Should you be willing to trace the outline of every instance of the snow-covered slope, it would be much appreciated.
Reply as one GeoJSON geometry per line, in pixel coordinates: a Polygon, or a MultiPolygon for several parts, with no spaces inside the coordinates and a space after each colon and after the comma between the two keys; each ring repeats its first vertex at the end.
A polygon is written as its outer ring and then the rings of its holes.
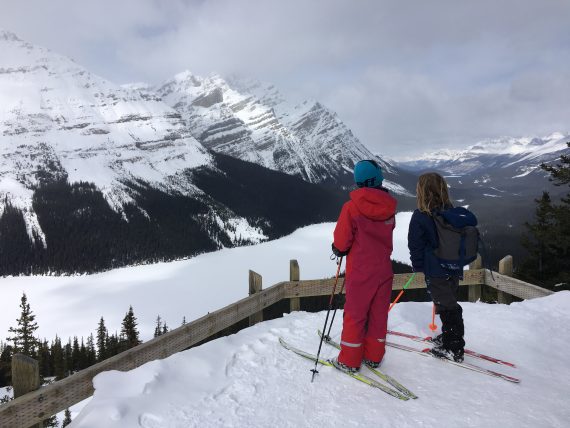
{"type": "Polygon", "coordinates": [[[118,210],[132,199],[125,186],[124,181],[141,179],[159,188],[187,193],[195,191],[192,185],[179,173],[185,169],[198,167],[212,162],[206,149],[192,137],[178,113],[152,94],[145,96],[138,91],[120,87],[91,73],[67,58],[21,40],[12,33],[0,31],[0,199],[0,213],[5,200],[25,211],[29,231],[41,233],[31,203],[33,190],[44,181],[67,178],[71,182],[87,181],[95,183],[113,208],[118,210]]]}
{"type": "Polygon", "coordinates": [[[406,194],[405,188],[393,182],[398,181],[396,169],[371,153],[358,139],[336,114],[317,101],[306,101],[299,104],[291,103],[272,85],[250,80],[233,78],[226,80],[217,74],[204,78],[186,71],[177,75],[156,90],[165,101],[177,110],[189,124],[194,136],[207,147],[272,169],[299,176],[310,182],[352,184],[352,168],[359,159],[378,159],[386,173],[388,187],[397,193],[406,194]]]}
{"type": "MultiPolygon", "coordinates": [[[[92,399],[74,420],[74,427],[255,427],[431,427],[435,428],[468,427],[566,427],[570,418],[570,409],[567,404],[570,376],[567,366],[567,355],[570,350],[568,334],[561,327],[570,323],[570,292],[561,292],[552,296],[510,305],[463,303],[468,347],[517,363],[518,369],[487,364],[490,368],[522,378],[520,385],[510,383],[389,347],[381,368],[416,393],[419,399],[403,402],[358,382],[328,367],[322,368],[315,381],[311,383],[312,364],[280,346],[278,338],[283,337],[296,346],[314,353],[318,347],[317,329],[322,327],[326,313],[294,313],[281,318],[259,324],[228,337],[221,338],[163,360],[154,361],[129,372],[104,372],[94,379],[95,393],[92,399]]],[[[390,313],[389,327],[414,334],[429,335],[431,303],[401,303],[390,313]]],[[[333,358],[338,352],[325,344],[321,355],[326,358],[333,358]]],[[[341,329],[342,311],[332,331],[333,337],[339,338],[341,329]]],[[[419,348],[419,344],[401,339],[402,343],[419,348]]]]}

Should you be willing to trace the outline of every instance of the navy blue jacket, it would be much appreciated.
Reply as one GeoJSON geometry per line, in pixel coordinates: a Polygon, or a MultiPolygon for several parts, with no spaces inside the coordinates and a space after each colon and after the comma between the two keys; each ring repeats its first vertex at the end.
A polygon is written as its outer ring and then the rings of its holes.
{"type": "Polygon", "coordinates": [[[438,248],[438,240],[436,227],[433,218],[429,215],[416,209],[413,213],[409,226],[408,239],[408,247],[410,252],[410,256],[414,272],[423,272],[426,277],[445,277],[449,275],[455,276],[459,276],[461,272],[447,270],[442,267],[433,253],[433,249],[438,248]]]}

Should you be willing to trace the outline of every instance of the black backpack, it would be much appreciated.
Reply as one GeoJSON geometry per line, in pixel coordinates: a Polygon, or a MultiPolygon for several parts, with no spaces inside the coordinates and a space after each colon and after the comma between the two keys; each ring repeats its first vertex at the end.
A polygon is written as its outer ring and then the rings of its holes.
{"type": "Polygon", "coordinates": [[[477,228],[477,218],[472,212],[462,207],[454,207],[446,210],[433,212],[433,217],[437,232],[438,238],[438,247],[433,250],[435,256],[443,268],[450,270],[458,270],[462,272],[464,266],[469,264],[477,258],[479,239],[479,232],[477,228]]]}

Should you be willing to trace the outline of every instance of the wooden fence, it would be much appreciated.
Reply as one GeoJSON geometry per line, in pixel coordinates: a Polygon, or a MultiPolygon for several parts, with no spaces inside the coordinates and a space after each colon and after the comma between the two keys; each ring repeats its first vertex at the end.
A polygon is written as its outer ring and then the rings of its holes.
{"type": "MultiPolygon", "coordinates": [[[[330,295],[335,279],[301,280],[298,261],[290,260],[290,281],[281,282],[263,290],[261,276],[251,270],[249,276],[249,296],[192,322],[92,366],[54,383],[28,393],[29,389],[20,389],[24,394],[7,403],[0,406],[0,428],[28,428],[57,413],[93,395],[93,377],[102,372],[111,370],[128,371],[154,360],[164,358],[189,348],[201,342],[247,318],[251,325],[261,321],[264,309],[284,299],[289,299],[291,311],[299,310],[301,298],[306,297],[330,295]]],[[[459,285],[469,286],[469,301],[480,300],[483,286],[488,286],[497,290],[499,302],[507,303],[510,295],[523,299],[529,299],[549,295],[553,292],[519,280],[512,278],[512,257],[508,256],[501,261],[498,273],[482,269],[480,259],[472,263],[459,285]]],[[[37,370],[21,362],[25,360],[16,356],[13,360],[13,379],[30,377],[21,374],[23,371],[37,377],[37,370]]],[[[393,290],[401,290],[412,274],[398,274],[394,276],[393,290]]],[[[425,288],[424,274],[417,274],[409,285],[409,289],[425,288]]],[[[26,379],[25,383],[36,385],[34,380],[26,379]]],[[[343,282],[344,278],[339,278],[339,283],[343,282]]]]}

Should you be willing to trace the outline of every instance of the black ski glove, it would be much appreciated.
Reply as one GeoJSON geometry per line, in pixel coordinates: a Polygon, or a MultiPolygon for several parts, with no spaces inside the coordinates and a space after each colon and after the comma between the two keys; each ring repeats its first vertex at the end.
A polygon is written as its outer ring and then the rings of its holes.
{"type": "Polygon", "coordinates": [[[347,255],[348,255],[350,249],[349,249],[345,251],[341,251],[334,246],[334,242],[331,246],[332,246],[332,250],[333,254],[337,257],[343,257],[347,255]]]}

